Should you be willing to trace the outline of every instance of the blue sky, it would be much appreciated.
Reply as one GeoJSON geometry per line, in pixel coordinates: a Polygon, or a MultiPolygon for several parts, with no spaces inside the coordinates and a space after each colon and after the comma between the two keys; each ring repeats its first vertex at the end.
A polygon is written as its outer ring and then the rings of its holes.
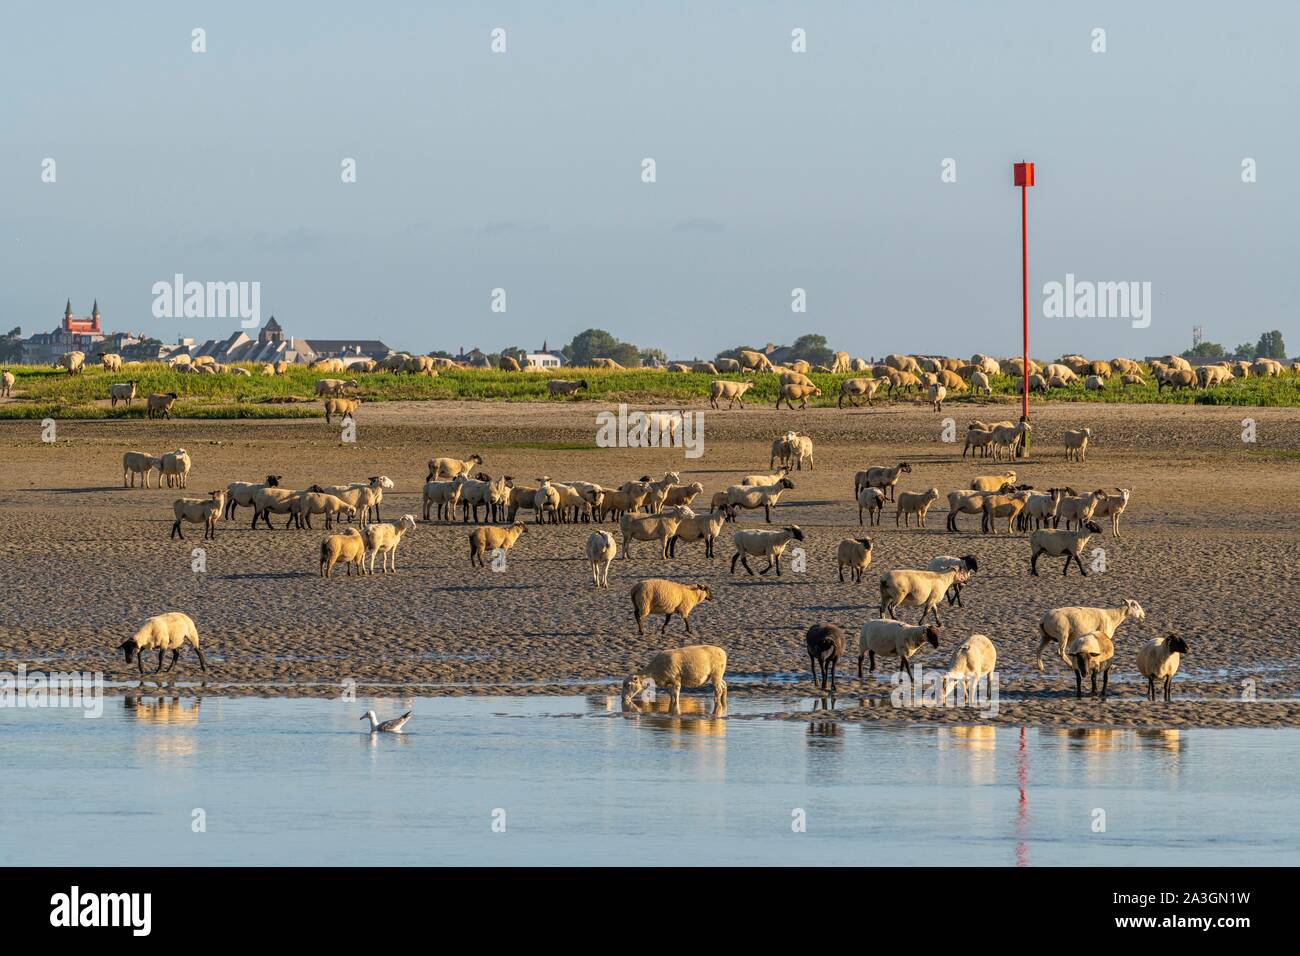
{"type": "Polygon", "coordinates": [[[853,354],[1019,350],[1019,201],[1010,181],[1013,161],[1035,160],[1039,184],[1030,192],[1031,318],[1035,353],[1154,354],[1187,347],[1193,324],[1229,347],[1277,327],[1297,353],[1300,327],[1291,290],[1300,199],[1297,183],[1300,5],[1163,3],[560,3],[548,4],[175,4],[8,6],[0,15],[0,222],[0,325],[38,332],[56,326],[66,297],[81,314],[96,296],[110,328],[203,338],[229,335],[232,320],[153,319],[151,285],[181,271],[188,279],[261,282],[263,308],[294,334],[378,337],[405,349],[558,345],[591,325],[682,358],[819,331],[853,354]],[[1152,282],[1152,325],[1139,330],[1123,319],[1042,319],[1040,287],[1070,272],[1083,280],[1152,282]],[[791,288],[807,289],[808,314],[790,312],[791,288]],[[206,28],[208,53],[190,52],[191,28],[206,28]],[[490,291],[506,288],[508,312],[489,312],[490,291]],[[340,182],[342,158],[357,159],[358,182],[340,182]],[[492,28],[505,28],[508,53],[489,51],[492,28]],[[790,52],[793,28],[807,30],[808,53],[790,52]],[[957,159],[957,183],[940,182],[941,161],[957,159]],[[57,160],[57,183],[40,182],[43,158],[57,160]],[[656,159],[657,183],[641,182],[642,158],[656,159]],[[1258,162],[1258,182],[1241,182],[1243,158],[1258,162]],[[1093,28],[1106,29],[1106,53],[1091,52],[1093,28]]]}

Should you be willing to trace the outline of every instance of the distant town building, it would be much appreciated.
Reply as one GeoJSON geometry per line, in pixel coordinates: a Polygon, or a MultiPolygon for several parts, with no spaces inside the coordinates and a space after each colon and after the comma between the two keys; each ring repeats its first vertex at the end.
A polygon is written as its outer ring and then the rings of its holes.
{"type": "Polygon", "coordinates": [[[366,358],[382,359],[393,353],[391,349],[380,340],[359,340],[306,339],[285,336],[283,328],[272,315],[254,339],[241,330],[224,339],[208,341],[191,352],[192,356],[208,355],[221,364],[240,363],[272,363],[278,361],[306,364],[319,358],[366,358]]]}
{"type": "Polygon", "coordinates": [[[69,299],[60,326],[51,332],[34,334],[22,343],[22,361],[26,364],[48,364],[56,362],[63,353],[70,351],[82,351],[91,359],[98,351],[113,351],[102,346],[106,338],[101,329],[101,316],[96,299],[89,317],[78,318],[73,312],[69,299]]]}

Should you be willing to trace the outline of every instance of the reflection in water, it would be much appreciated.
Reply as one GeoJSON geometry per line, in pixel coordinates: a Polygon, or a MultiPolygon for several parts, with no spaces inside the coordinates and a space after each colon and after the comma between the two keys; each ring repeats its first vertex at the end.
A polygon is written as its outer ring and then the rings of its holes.
{"type": "Polygon", "coordinates": [[[938,742],[940,750],[955,747],[971,750],[996,750],[996,729],[991,725],[953,725],[939,727],[938,742]]]}
{"type": "Polygon", "coordinates": [[[1029,827],[1027,794],[1029,762],[1027,746],[1027,729],[1022,726],[1019,730],[1019,739],[1017,755],[1017,770],[1019,793],[1018,807],[1015,825],[1017,840],[1015,855],[1017,867],[1029,866],[1029,855],[1028,832],[1029,827]]]}
{"type": "Polygon", "coordinates": [[[1179,729],[1140,729],[1135,731],[1143,746],[1153,749],[1164,749],[1176,754],[1182,749],[1182,737],[1179,729]]]}
{"type": "Polygon", "coordinates": [[[137,720],[158,724],[197,724],[201,699],[174,697],[169,699],[162,697],[155,699],[129,694],[123,697],[124,708],[132,713],[137,720]]]}
{"type": "Polygon", "coordinates": [[[684,734],[714,737],[725,736],[726,721],[718,718],[725,714],[725,706],[716,714],[711,714],[712,702],[711,698],[681,696],[680,701],[680,714],[672,714],[670,695],[657,695],[653,700],[634,701],[624,708],[624,713],[640,715],[642,724],[656,730],[666,730],[684,734]]]}

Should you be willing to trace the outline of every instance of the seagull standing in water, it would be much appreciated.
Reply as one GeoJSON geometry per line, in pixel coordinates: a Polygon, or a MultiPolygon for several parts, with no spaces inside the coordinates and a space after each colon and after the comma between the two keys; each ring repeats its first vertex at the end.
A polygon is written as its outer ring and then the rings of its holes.
{"type": "Polygon", "coordinates": [[[402,727],[408,722],[413,713],[409,711],[398,717],[381,722],[377,718],[374,710],[369,710],[358,719],[369,719],[371,727],[370,733],[384,732],[389,733],[403,733],[402,727]]]}

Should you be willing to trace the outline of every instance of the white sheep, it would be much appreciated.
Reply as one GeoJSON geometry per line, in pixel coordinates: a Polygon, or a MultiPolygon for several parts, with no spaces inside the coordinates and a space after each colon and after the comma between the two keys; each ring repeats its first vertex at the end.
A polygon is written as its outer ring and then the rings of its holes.
{"type": "Polygon", "coordinates": [[[949,668],[943,677],[942,696],[945,703],[950,692],[958,685],[963,688],[965,702],[970,705],[974,700],[980,678],[987,678],[988,694],[987,699],[991,700],[993,693],[992,678],[996,665],[996,649],[987,636],[973,633],[968,639],[956,648],[950,661],[949,668]]]}
{"type": "Polygon", "coordinates": [[[660,542],[661,557],[670,558],[670,541],[676,535],[680,522],[689,515],[694,514],[687,508],[679,506],[665,509],[659,514],[644,515],[625,512],[620,516],[619,525],[623,540],[623,560],[629,559],[630,553],[630,543],[634,540],[660,542]]]}
{"type": "MultiPolygon", "coordinates": [[[[270,519],[270,514],[290,514],[290,509],[297,492],[292,489],[277,487],[268,487],[259,489],[252,494],[251,501],[254,513],[252,524],[252,528],[256,529],[259,520],[264,521],[268,529],[272,527],[270,519]]],[[[292,523],[292,516],[286,523],[285,529],[292,523]]]]}
{"type": "Polygon", "coordinates": [[[842,584],[844,580],[843,574],[845,567],[849,567],[851,580],[855,583],[860,583],[864,573],[871,563],[872,555],[872,540],[868,538],[855,539],[847,538],[842,540],[837,547],[837,560],[839,580],[842,584]]]}
{"type": "Polygon", "coordinates": [[[192,646],[198,658],[202,670],[206,671],[206,662],[199,644],[199,638],[194,621],[187,614],[173,611],[150,617],[133,636],[124,641],[118,648],[124,652],[128,666],[135,658],[140,674],[144,673],[143,652],[154,648],[158,649],[158,665],[154,673],[162,670],[164,651],[172,651],[171,661],[165,670],[169,671],[175,666],[181,650],[187,642],[192,646]]]}
{"type": "Polygon", "coordinates": [[[919,570],[892,570],[883,575],[880,582],[881,600],[879,611],[881,618],[895,619],[894,611],[899,607],[918,606],[922,608],[918,622],[923,622],[928,614],[933,614],[936,625],[942,624],[936,609],[954,584],[967,584],[971,578],[971,572],[960,567],[942,572],[919,570]]]}
{"type": "Polygon", "coordinates": [[[1108,495],[1098,502],[1093,512],[1093,517],[1097,519],[1110,518],[1112,535],[1117,538],[1121,537],[1119,533],[1119,521],[1126,508],[1131,496],[1130,489],[1117,488],[1118,495],[1108,495]]]}
{"type": "Polygon", "coordinates": [[[1139,650],[1137,657],[1138,671],[1148,679],[1148,699],[1152,701],[1156,700],[1156,681],[1160,679],[1163,683],[1163,700],[1167,702],[1172,700],[1171,688],[1172,678],[1178,671],[1182,655],[1188,652],[1187,643],[1179,636],[1171,634],[1163,639],[1154,639],[1150,641],[1139,650]]]}
{"type": "Polygon", "coordinates": [[[691,633],[689,616],[698,604],[711,599],[711,590],[704,584],[683,584],[663,579],[646,579],[636,583],[631,590],[631,598],[639,634],[644,634],[643,621],[653,614],[665,614],[665,620],[661,633],[665,633],[673,614],[681,616],[687,633],[691,633]]]}
{"type": "Polygon", "coordinates": [[[1100,698],[1103,702],[1106,698],[1109,670],[1114,657],[1114,646],[1112,638],[1103,632],[1093,632],[1072,638],[1065,652],[1069,663],[1076,676],[1076,698],[1082,698],[1082,680],[1084,676],[1091,676],[1091,696],[1097,697],[1097,673],[1102,673],[1102,685],[1100,698]]]}
{"type": "Polygon", "coordinates": [[[706,557],[711,560],[714,556],[714,547],[716,539],[725,521],[734,516],[734,511],[724,503],[719,511],[696,515],[692,513],[684,517],[678,524],[676,532],[669,542],[669,557],[674,559],[678,541],[694,542],[704,540],[706,557]]]}
{"type": "Polygon", "coordinates": [[[289,498],[288,507],[290,518],[286,525],[292,524],[296,528],[301,529],[305,525],[308,529],[312,529],[311,516],[317,514],[325,515],[325,529],[331,528],[333,523],[345,517],[353,518],[358,514],[358,509],[349,502],[335,495],[321,491],[317,485],[307,489],[293,493],[289,498]]]}
{"type": "Polygon", "coordinates": [[[204,539],[215,538],[215,527],[225,508],[225,489],[209,492],[209,499],[187,498],[176,499],[173,504],[175,520],[173,524],[170,537],[185,539],[181,530],[182,521],[194,524],[202,524],[204,528],[204,539]]]}
{"type": "Polygon", "coordinates": [[[382,556],[381,573],[389,573],[390,559],[392,573],[396,573],[396,563],[395,556],[397,548],[406,532],[415,528],[416,521],[413,515],[407,514],[395,523],[377,523],[368,525],[363,532],[366,545],[370,552],[370,573],[375,574],[374,567],[376,556],[382,556]]]}
{"type": "Polygon", "coordinates": [[[233,520],[237,506],[254,507],[254,497],[258,491],[267,488],[278,487],[281,475],[268,475],[264,483],[232,482],[227,486],[227,500],[224,518],[228,520],[233,520]]]}
{"type": "Polygon", "coordinates": [[[1031,575],[1038,576],[1036,567],[1038,558],[1045,554],[1049,556],[1065,556],[1066,560],[1062,573],[1067,575],[1072,559],[1078,567],[1081,574],[1086,577],[1087,573],[1081,562],[1080,553],[1091,536],[1101,532],[1100,526],[1091,521],[1086,521],[1076,530],[1057,530],[1039,529],[1032,532],[1029,539],[1031,547],[1031,575]]]}
{"type": "Polygon", "coordinates": [[[1145,617],[1145,611],[1135,599],[1125,599],[1121,607],[1112,609],[1092,607],[1062,607],[1045,612],[1039,622],[1040,644],[1036,655],[1039,672],[1044,670],[1043,651],[1051,643],[1056,643],[1062,659],[1068,665],[1072,664],[1065,652],[1069,641],[1076,636],[1097,631],[1112,637],[1119,626],[1129,617],[1141,622],[1145,617]]]}
{"type": "Polygon", "coordinates": [[[174,487],[185,488],[192,465],[190,457],[185,449],[177,449],[176,451],[164,453],[159,459],[160,483],[165,476],[167,487],[174,487]]]}
{"type": "Polygon", "coordinates": [[[593,531],[588,537],[585,548],[586,558],[590,564],[594,585],[598,588],[608,588],[608,576],[610,567],[617,554],[617,544],[613,535],[605,531],[593,531]]]}
{"type": "Polygon", "coordinates": [[[1063,435],[1063,440],[1067,461],[1074,460],[1081,462],[1086,461],[1087,447],[1092,434],[1090,428],[1066,431],[1063,435]]]}
{"type": "Polygon", "coordinates": [[[123,401],[129,408],[133,399],[136,397],[136,387],[138,383],[134,380],[124,383],[114,383],[109,385],[109,394],[111,402],[111,406],[114,408],[119,401],[123,401]]]}
{"type": "Polygon", "coordinates": [[[868,518],[870,525],[879,525],[883,514],[883,507],[885,500],[884,492],[877,488],[863,485],[857,493],[857,500],[859,507],[859,519],[860,527],[863,523],[863,510],[867,511],[868,518]]]}
{"type": "Polygon", "coordinates": [[[971,490],[981,492],[990,493],[1001,492],[1008,485],[1014,485],[1017,480],[1017,473],[1012,469],[1003,474],[997,475],[978,476],[973,479],[970,486],[971,490]]]}
{"type": "Polygon", "coordinates": [[[332,569],[340,560],[344,562],[349,577],[355,565],[359,577],[366,572],[365,561],[366,552],[365,539],[357,528],[349,528],[345,532],[329,535],[321,541],[319,573],[321,577],[332,578],[332,569]]]}
{"type": "Polygon", "coordinates": [[[505,528],[486,526],[479,526],[469,533],[470,555],[471,566],[485,567],[484,555],[493,555],[497,551],[506,552],[512,548],[520,535],[527,532],[526,526],[520,521],[505,528]]]}
{"type": "Polygon", "coordinates": [[[743,410],[745,406],[743,399],[744,394],[756,383],[752,381],[738,381],[716,380],[711,382],[709,403],[711,408],[718,409],[720,400],[728,400],[728,410],[738,402],[743,410]]]}
{"type": "Polygon", "coordinates": [[[1083,523],[1091,520],[1100,504],[1110,496],[1102,488],[1080,495],[1064,495],[1058,507],[1056,516],[1053,520],[1053,527],[1058,527],[1063,521],[1067,530],[1073,525],[1083,523]]]}
{"type": "Polygon", "coordinates": [[[904,524],[910,528],[910,518],[915,514],[918,519],[918,525],[921,529],[926,527],[925,522],[927,512],[940,495],[936,487],[920,493],[902,492],[897,495],[896,526],[898,525],[900,516],[904,519],[904,524]]]}
{"type": "Polygon", "coordinates": [[[734,509],[756,509],[760,507],[764,509],[766,522],[771,523],[771,511],[777,504],[784,491],[795,487],[793,482],[786,477],[770,484],[746,486],[737,485],[727,488],[726,504],[734,509]]]}
{"type": "Polygon", "coordinates": [[[444,457],[429,460],[427,481],[437,478],[453,479],[460,475],[468,477],[475,467],[481,467],[483,463],[483,457],[476,453],[463,460],[444,457]]]}
{"type": "MultiPolygon", "coordinates": [[[[934,557],[927,566],[928,571],[943,572],[958,568],[964,569],[972,576],[978,569],[978,562],[976,556],[968,555],[960,557],[943,555],[934,557]]],[[[955,604],[960,607],[964,607],[961,600],[962,583],[955,582],[947,595],[949,605],[955,604]]]]}
{"type": "Polygon", "coordinates": [[[942,411],[942,405],[947,396],[947,390],[945,386],[935,383],[928,386],[928,398],[932,405],[934,411],[942,411]]]}
{"type": "Polygon", "coordinates": [[[366,482],[356,482],[345,485],[315,486],[315,490],[333,495],[347,502],[357,510],[362,526],[367,525],[372,520],[378,521],[380,517],[380,506],[384,490],[392,490],[395,486],[394,482],[385,475],[369,476],[366,482]]]}
{"type": "Polygon", "coordinates": [[[731,562],[731,574],[735,573],[737,561],[741,562],[748,574],[752,576],[753,572],[747,561],[747,556],[766,557],[769,565],[758,573],[763,574],[775,567],[777,576],[781,575],[780,559],[790,540],[804,541],[804,534],[798,526],[789,526],[779,530],[741,530],[734,533],[733,540],[736,551],[731,562]]]}
{"type": "Polygon", "coordinates": [[[430,520],[430,513],[433,507],[437,506],[437,519],[451,521],[454,517],[456,508],[459,503],[461,484],[454,480],[430,480],[425,483],[422,494],[424,520],[430,520]]]}
{"type": "Polygon", "coordinates": [[[863,659],[869,658],[868,672],[874,672],[876,656],[898,656],[900,670],[905,671],[910,679],[913,675],[910,660],[926,643],[935,648],[939,646],[941,628],[937,626],[911,626],[895,620],[876,619],[867,621],[860,629],[860,652],[858,658],[858,677],[863,678],[863,659]]]}
{"type": "Polygon", "coordinates": [[[622,703],[625,709],[631,709],[635,701],[644,691],[644,677],[653,680],[656,688],[666,690],[671,696],[671,709],[673,713],[680,713],[680,693],[682,688],[700,687],[712,683],[714,692],[715,715],[721,714],[726,707],[727,687],[724,677],[727,661],[726,651],[715,645],[689,645],[684,647],[660,652],[644,667],[637,670],[623,681],[622,703]]]}
{"type": "MultiPolygon", "coordinates": [[[[134,487],[136,474],[142,477],[143,487],[150,488],[149,478],[152,471],[161,467],[161,460],[156,456],[138,452],[128,452],[123,454],[123,482],[124,486],[134,487]]],[[[159,481],[160,486],[162,478],[160,474],[159,481]]]]}

